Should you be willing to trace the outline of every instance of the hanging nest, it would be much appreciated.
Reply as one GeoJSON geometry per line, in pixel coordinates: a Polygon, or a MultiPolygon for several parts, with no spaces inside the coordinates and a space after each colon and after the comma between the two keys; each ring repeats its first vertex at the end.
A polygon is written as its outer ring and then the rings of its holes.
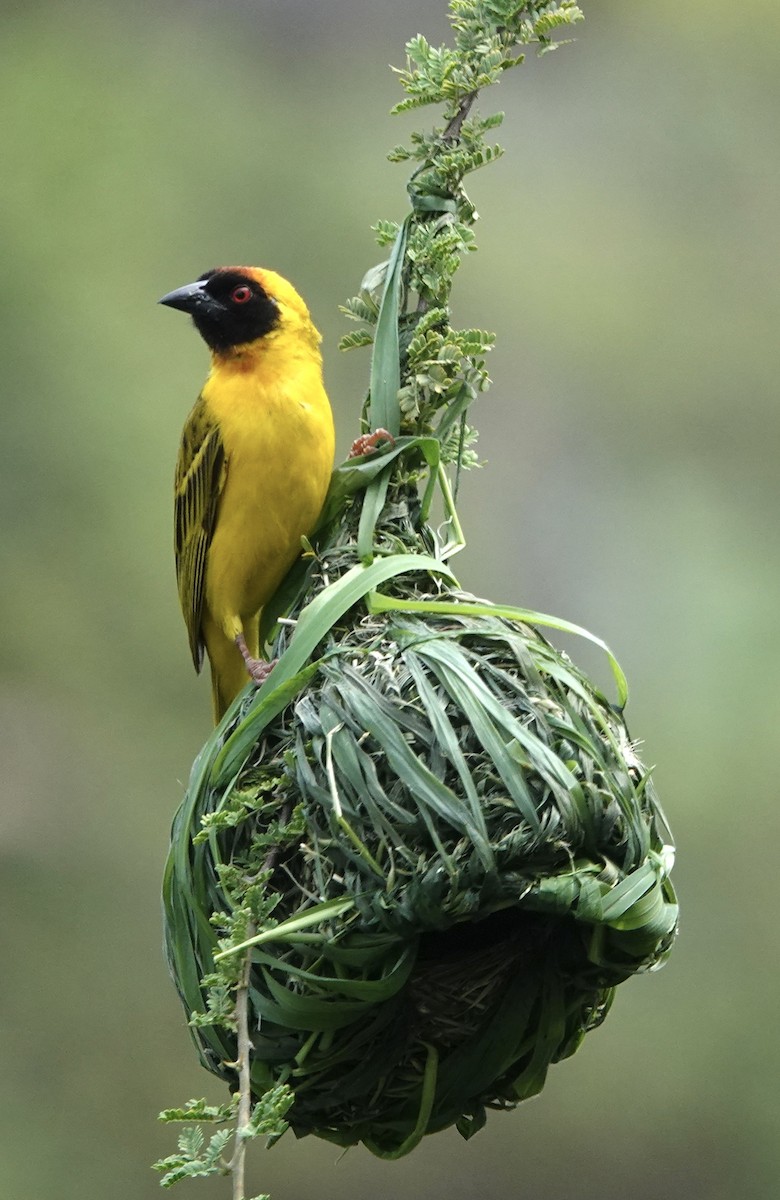
{"type": "Polygon", "coordinates": [[[361,1142],[385,1157],[407,1153],[424,1135],[455,1124],[466,1138],[481,1127],[489,1108],[509,1108],[541,1090],[550,1064],[570,1055],[608,1011],[616,984],[663,961],[673,940],[677,910],[668,874],[672,858],[652,781],[636,755],[621,714],[587,678],[534,628],[456,590],[443,565],[407,553],[407,570],[394,573],[382,596],[355,602],[350,580],[387,567],[388,556],[362,568],[343,545],[319,558],[292,639],[284,632],[277,648],[291,654],[311,615],[340,595],[340,614],[317,644],[314,662],[245,700],[242,711],[203,751],[175,825],[165,887],[168,957],[186,1009],[195,1013],[193,1032],[204,1065],[235,1088],[236,1037],[225,1008],[228,989],[214,962],[239,965],[251,941],[250,1003],[253,1089],[257,1097],[282,1081],[295,1093],[288,1119],[297,1135],[313,1133],[344,1146],[361,1142]]]}

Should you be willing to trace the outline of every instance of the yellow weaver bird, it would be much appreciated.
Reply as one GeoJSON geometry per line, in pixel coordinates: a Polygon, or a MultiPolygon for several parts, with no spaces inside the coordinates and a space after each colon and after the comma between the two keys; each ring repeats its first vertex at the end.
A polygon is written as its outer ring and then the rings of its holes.
{"type": "Polygon", "coordinates": [[[319,334],[303,301],[289,282],[273,271],[250,267],[221,267],[164,296],[159,303],[189,313],[211,353],[211,371],[183,429],[175,477],[175,555],[179,595],[196,671],[201,669],[204,647],[211,665],[214,718],[217,722],[250,676],[261,683],[271,668],[260,659],[259,628],[260,612],[301,550],[301,537],[311,531],[321,511],[333,466],[334,432],[331,408],[323,384],[319,334]]]}

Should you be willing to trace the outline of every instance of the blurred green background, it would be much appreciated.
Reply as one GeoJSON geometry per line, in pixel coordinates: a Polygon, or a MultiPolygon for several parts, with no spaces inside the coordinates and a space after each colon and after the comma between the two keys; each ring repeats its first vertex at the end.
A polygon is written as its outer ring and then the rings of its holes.
{"type": "MultiPolygon", "coordinates": [[[[455,321],[497,330],[492,389],[476,414],[486,468],[465,479],[460,512],[471,543],[457,564],[463,585],[492,598],[558,613],[604,635],[632,681],[629,721],[651,763],[678,840],[683,924],[676,951],[664,972],[624,985],[609,1019],[571,1061],[554,1068],[542,1097],[511,1115],[495,1114],[474,1142],[439,1134],[398,1165],[289,1138],[268,1154],[254,1153],[252,1187],[281,1200],[382,1197],[466,1200],[496,1193],[538,1200],[765,1199],[779,1184],[776,901],[778,687],[780,348],[778,333],[779,6],[759,0],[583,0],[587,18],[571,45],[510,75],[482,106],[507,109],[504,161],[471,179],[481,251],[464,264],[455,291],[455,321]]],[[[171,479],[179,430],[206,370],[206,352],[186,320],[154,306],[158,296],[220,262],[275,266],[300,286],[323,332],[327,382],[337,411],[341,454],[354,436],[369,358],[335,351],[345,325],[336,308],[379,256],[368,225],[405,214],[405,167],[387,164],[384,151],[434,114],[389,118],[404,41],[418,30],[442,40],[445,0],[219,0],[57,4],[7,1],[0,22],[3,280],[2,552],[2,1080],[0,1193],[10,1198],[149,1200],[161,1193],[148,1163],[173,1148],[174,1130],[156,1125],[159,1108],[223,1089],[199,1068],[161,955],[158,891],[170,820],[209,722],[208,684],[193,675],[175,592],[171,546],[171,479]]],[[[225,1182],[182,1184],[182,1194],[222,1200],[225,1182]]]]}

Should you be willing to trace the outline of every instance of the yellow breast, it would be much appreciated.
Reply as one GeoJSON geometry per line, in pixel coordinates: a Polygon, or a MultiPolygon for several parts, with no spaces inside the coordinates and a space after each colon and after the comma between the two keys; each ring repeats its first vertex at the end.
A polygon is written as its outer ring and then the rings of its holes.
{"type": "Polygon", "coordinates": [[[269,598],[298,553],[302,536],[310,532],[318,517],[327,490],[333,462],[334,438],[332,414],[322,381],[320,359],[317,347],[298,338],[289,346],[281,336],[226,359],[216,359],[202,395],[214,420],[218,423],[226,460],[226,477],[209,551],[206,574],[206,606],[223,629],[236,617],[246,618],[256,613],[269,598]]]}

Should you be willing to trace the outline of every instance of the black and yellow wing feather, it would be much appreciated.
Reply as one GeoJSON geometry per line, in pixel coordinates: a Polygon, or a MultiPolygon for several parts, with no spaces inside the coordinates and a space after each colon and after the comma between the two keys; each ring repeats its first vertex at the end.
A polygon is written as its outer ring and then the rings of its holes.
{"type": "Polygon", "coordinates": [[[201,395],[187,419],[182,435],[175,475],[175,558],[179,597],[188,633],[191,653],[196,670],[201,670],[204,648],[202,631],[206,562],[215,522],[219,500],[226,479],[226,461],[218,426],[210,416],[201,395]]]}

